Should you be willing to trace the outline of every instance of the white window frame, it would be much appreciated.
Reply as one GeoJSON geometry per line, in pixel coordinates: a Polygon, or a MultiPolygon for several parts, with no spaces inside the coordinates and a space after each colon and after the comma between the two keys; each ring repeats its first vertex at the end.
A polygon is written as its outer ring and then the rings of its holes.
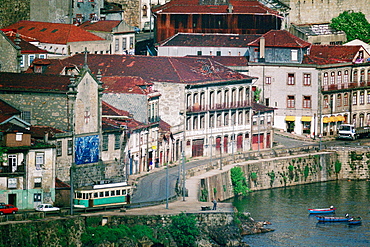
{"type": "Polygon", "coordinates": [[[298,61],[298,50],[291,50],[291,60],[294,61],[298,61]]]}
{"type": "Polygon", "coordinates": [[[44,163],[44,159],[45,161],[44,156],[46,154],[42,153],[36,153],[35,159],[36,169],[37,170],[39,170],[43,167],[44,163]]]}

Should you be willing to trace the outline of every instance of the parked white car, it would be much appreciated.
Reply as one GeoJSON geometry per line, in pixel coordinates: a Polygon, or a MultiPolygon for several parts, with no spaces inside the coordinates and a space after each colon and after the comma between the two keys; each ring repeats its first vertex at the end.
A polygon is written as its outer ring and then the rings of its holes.
{"type": "Polygon", "coordinates": [[[60,208],[52,206],[51,204],[41,204],[36,207],[36,211],[41,211],[45,212],[54,211],[59,211],[60,209],[60,208]]]}

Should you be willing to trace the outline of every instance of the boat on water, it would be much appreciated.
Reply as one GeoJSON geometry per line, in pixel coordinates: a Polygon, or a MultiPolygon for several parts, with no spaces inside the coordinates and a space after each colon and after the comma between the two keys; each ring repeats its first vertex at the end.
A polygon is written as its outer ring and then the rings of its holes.
{"type": "Polygon", "coordinates": [[[360,217],[354,217],[348,221],[348,224],[351,225],[358,225],[362,223],[362,218],[360,217]]]}
{"type": "Polygon", "coordinates": [[[349,220],[353,219],[353,217],[349,217],[347,214],[345,217],[341,217],[327,216],[316,216],[317,220],[320,222],[349,222],[349,220]]]}
{"type": "Polygon", "coordinates": [[[308,209],[309,213],[312,214],[322,214],[335,213],[336,207],[335,209],[332,205],[331,207],[327,208],[312,209],[308,209]]]}

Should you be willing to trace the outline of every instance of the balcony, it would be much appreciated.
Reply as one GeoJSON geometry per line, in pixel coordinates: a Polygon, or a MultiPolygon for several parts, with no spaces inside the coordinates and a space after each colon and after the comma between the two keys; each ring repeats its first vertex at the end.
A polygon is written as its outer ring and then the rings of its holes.
{"type": "Polygon", "coordinates": [[[186,108],[188,113],[193,113],[202,112],[219,110],[234,109],[240,108],[251,107],[251,105],[250,101],[236,101],[238,102],[223,103],[219,104],[207,105],[194,105],[186,108]]]}
{"type": "Polygon", "coordinates": [[[16,172],[15,170],[13,173],[11,166],[0,166],[0,177],[17,176],[21,176],[25,174],[25,165],[20,165],[22,166],[17,166],[16,172]]]}
{"type": "Polygon", "coordinates": [[[347,83],[335,84],[322,86],[322,91],[333,91],[345,89],[350,89],[364,87],[370,87],[370,81],[364,81],[360,82],[355,82],[347,83]]]}

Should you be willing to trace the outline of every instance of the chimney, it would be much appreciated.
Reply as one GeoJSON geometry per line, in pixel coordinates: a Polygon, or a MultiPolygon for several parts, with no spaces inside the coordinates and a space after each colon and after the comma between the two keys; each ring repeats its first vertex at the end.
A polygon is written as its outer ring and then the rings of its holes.
{"type": "Polygon", "coordinates": [[[259,58],[259,62],[265,62],[265,38],[263,37],[260,38],[260,42],[259,53],[260,53],[259,58]]]}
{"type": "Polygon", "coordinates": [[[229,3],[228,7],[227,11],[228,9],[228,13],[233,13],[233,6],[234,5],[230,4],[229,3]]]}

